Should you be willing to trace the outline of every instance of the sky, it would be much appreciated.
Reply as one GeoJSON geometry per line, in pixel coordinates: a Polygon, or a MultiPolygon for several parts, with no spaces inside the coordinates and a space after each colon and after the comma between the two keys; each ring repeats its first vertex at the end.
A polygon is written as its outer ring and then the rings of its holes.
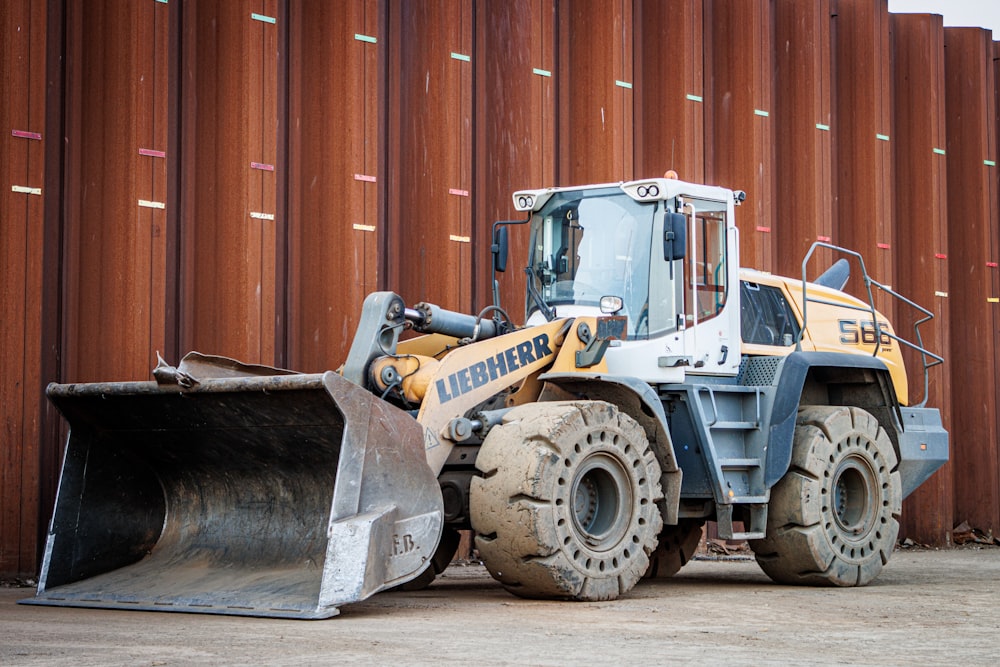
{"type": "Polygon", "coordinates": [[[1000,0],[888,0],[889,11],[896,13],[930,13],[943,15],[944,26],[959,26],[964,27],[975,26],[987,28],[993,30],[993,40],[1000,40],[1000,0]]]}

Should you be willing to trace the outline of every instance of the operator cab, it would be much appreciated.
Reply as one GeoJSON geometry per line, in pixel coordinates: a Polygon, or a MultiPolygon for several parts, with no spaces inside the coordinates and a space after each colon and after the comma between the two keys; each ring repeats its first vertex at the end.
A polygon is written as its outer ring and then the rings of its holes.
{"type": "Polygon", "coordinates": [[[605,357],[610,372],[631,375],[652,382],[682,382],[685,373],[735,375],[739,365],[738,259],[732,209],[741,193],[669,179],[655,179],[581,187],[523,191],[514,194],[515,208],[531,212],[526,315],[529,327],[559,317],[625,315],[627,339],[609,349],[605,357]]]}

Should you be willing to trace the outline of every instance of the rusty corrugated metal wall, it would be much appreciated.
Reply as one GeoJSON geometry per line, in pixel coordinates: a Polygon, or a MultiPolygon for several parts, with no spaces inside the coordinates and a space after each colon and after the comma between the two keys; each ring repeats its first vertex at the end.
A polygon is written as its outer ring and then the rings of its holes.
{"type": "Polygon", "coordinates": [[[44,451],[59,448],[55,440],[42,438],[40,388],[45,380],[42,343],[45,320],[42,301],[45,291],[46,228],[43,196],[46,192],[46,92],[45,88],[47,15],[45,5],[27,0],[0,3],[0,127],[0,307],[3,313],[0,328],[0,575],[35,572],[42,476],[53,471],[40,469],[44,451]]]}
{"type": "MultiPolygon", "coordinates": [[[[903,260],[897,263],[897,290],[934,311],[938,316],[923,328],[925,345],[934,350],[949,350],[949,311],[948,274],[945,262],[948,252],[948,205],[945,115],[945,91],[944,30],[940,16],[918,15],[892,15],[891,20],[892,54],[892,99],[894,103],[894,148],[895,255],[903,260]]],[[[942,538],[953,526],[953,468],[949,464],[908,498],[901,533],[942,538]]],[[[927,396],[928,403],[941,408],[946,428],[951,429],[950,373],[937,368],[927,396]]],[[[914,353],[907,353],[907,364],[915,384],[920,381],[919,361],[914,353]]],[[[916,312],[899,312],[898,326],[911,327],[916,320],[916,312]]],[[[910,400],[921,400],[923,391],[913,387],[910,400]]],[[[949,353],[949,365],[956,365],[956,358],[949,353]]],[[[956,443],[964,448],[967,444],[960,440],[956,443]]]]}
{"type": "MultiPolygon", "coordinates": [[[[454,309],[477,311],[490,303],[489,238],[491,221],[513,217],[508,194],[518,188],[660,175],[665,171],[748,191],[739,221],[744,264],[797,276],[805,248],[822,238],[861,250],[876,276],[939,314],[924,336],[949,362],[931,371],[930,401],[942,407],[953,433],[953,461],[905,504],[903,533],[919,541],[944,544],[958,521],[995,532],[1000,526],[1000,473],[998,469],[1000,342],[996,46],[983,30],[942,28],[940,17],[888,15],[884,0],[342,0],[8,0],[0,4],[0,299],[5,315],[0,331],[0,482],[0,576],[32,574],[57,479],[62,425],[41,397],[47,381],[146,378],[159,350],[171,361],[190,348],[314,372],[341,363],[363,298],[372,289],[394,289],[411,302],[426,299],[454,309]]],[[[503,280],[502,302],[517,318],[523,310],[523,279],[514,262],[503,280]]],[[[914,399],[923,391],[915,359],[910,359],[914,399]]],[[[514,258],[523,256],[527,240],[515,234],[514,258]]]]}
{"type": "Polygon", "coordinates": [[[949,280],[951,363],[947,366],[953,389],[951,426],[961,441],[953,450],[954,514],[974,527],[994,530],[1000,527],[1000,489],[998,483],[996,336],[997,295],[995,289],[997,221],[997,149],[996,86],[993,63],[993,46],[988,32],[973,28],[948,28],[944,30],[947,182],[947,263],[949,280]]]}

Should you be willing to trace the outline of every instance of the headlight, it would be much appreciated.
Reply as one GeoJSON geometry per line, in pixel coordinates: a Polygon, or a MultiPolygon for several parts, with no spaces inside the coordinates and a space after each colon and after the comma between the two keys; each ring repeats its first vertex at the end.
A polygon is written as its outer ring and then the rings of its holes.
{"type": "Polygon", "coordinates": [[[603,313],[608,314],[614,314],[620,311],[624,307],[623,299],[619,296],[603,296],[600,300],[600,308],[603,313]]]}

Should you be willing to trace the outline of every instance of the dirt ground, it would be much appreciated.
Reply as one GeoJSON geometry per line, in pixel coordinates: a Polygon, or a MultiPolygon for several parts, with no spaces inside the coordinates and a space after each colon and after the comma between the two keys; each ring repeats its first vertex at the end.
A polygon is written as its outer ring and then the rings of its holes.
{"type": "Polygon", "coordinates": [[[641,584],[623,599],[602,603],[528,602],[508,595],[480,566],[452,566],[427,591],[387,593],[342,609],[340,617],[321,621],[298,621],[167,613],[75,609],[17,605],[15,601],[34,592],[25,588],[0,588],[0,665],[149,665],[240,664],[297,665],[354,663],[408,665],[457,663],[530,665],[775,664],[996,664],[1000,659],[1000,547],[934,551],[898,550],[880,578],[869,587],[853,589],[810,589],[773,585],[747,557],[693,561],[671,580],[641,584]]]}

